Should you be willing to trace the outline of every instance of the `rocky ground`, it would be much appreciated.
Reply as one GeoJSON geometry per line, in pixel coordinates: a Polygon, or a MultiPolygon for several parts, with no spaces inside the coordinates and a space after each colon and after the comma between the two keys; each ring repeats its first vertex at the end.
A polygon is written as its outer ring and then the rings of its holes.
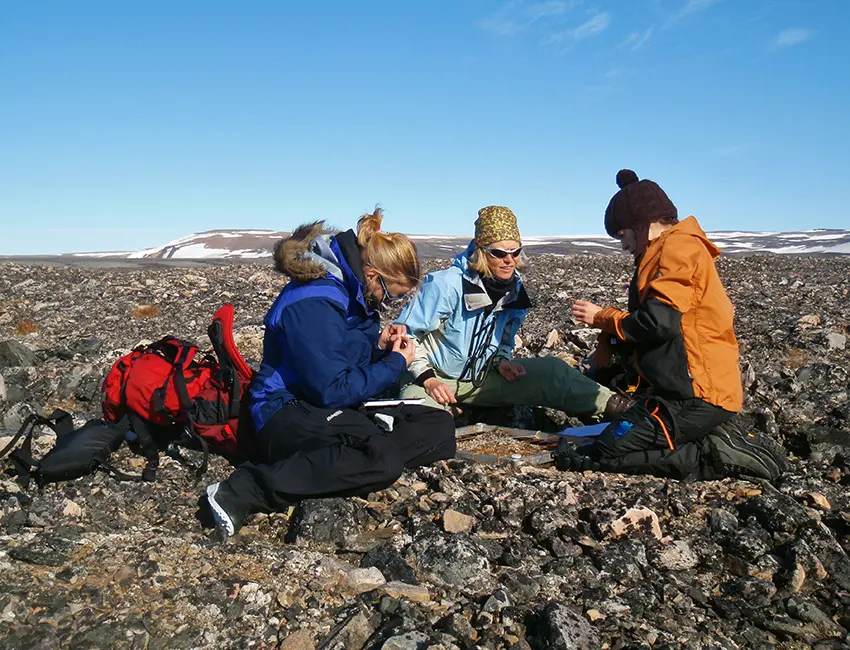
{"type": "MultiPolygon", "coordinates": [[[[226,476],[230,466],[218,458],[200,483],[180,462],[164,457],[156,484],[124,484],[100,473],[71,482],[23,489],[5,465],[0,480],[0,646],[11,648],[285,648],[289,650],[463,648],[850,648],[850,409],[848,405],[850,260],[843,258],[750,257],[719,261],[721,273],[736,305],[748,421],[783,440],[794,471],[775,486],[738,480],[696,483],[593,473],[562,473],[546,467],[497,468],[455,460],[406,473],[394,487],[362,499],[310,500],[283,514],[256,517],[229,543],[219,546],[194,518],[203,485],[226,476]]],[[[0,435],[11,435],[30,411],[71,410],[78,424],[99,414],[99,383],[114,359],[140,342],[171,334],[204,342],[207,320],[223,301],[237,306],[236,340],[252,365],[260,359],[263,314],[281,287],[281,278],[264,265],[126,269],[6,265],[0,265],[0,435]]],[[[594,333],[571,322],[568,307],[576,297],[622,305],[631,270],[625,257],[533,257],[527,275],[535,306],[520,334],[523,356],[556,354],[574,363],[587,354],[594,333]]],[[[138,469],[140,461],[123,448],[115,457],[119,466],[138,469]]],[[[51,447],[53,436],[45,430],[35,442],[39,454],[51,447]]],[[[535,423],[565,421],[552,412],[533,414],[535,423]]]]}

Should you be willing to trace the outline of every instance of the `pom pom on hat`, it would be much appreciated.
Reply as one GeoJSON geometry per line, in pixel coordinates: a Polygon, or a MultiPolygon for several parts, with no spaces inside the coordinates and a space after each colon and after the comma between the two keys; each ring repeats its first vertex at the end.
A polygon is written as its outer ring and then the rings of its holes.
{"type": "Polygon", "coordinates": [[[616,182],[619,188],[623,188],[630,184],[635,183],[639,181],[639,179],[635,172],[629,169],[621,169],[616,176],[616,182]]]}
{"type": "Polygon", "coordinates": [[[656,183],[647,179],[639,180],[634,171],[623,169],[617,173],[616,180],[620,189],[611,199],[605,213],[605,227],[608,234],[616,238],[621,230],[628,228],[634,229],[638,237],[638,255],[645,250],[650,223],[665,219],[675,222],[678,218],[677,209],[662,188],[656,183]]]}

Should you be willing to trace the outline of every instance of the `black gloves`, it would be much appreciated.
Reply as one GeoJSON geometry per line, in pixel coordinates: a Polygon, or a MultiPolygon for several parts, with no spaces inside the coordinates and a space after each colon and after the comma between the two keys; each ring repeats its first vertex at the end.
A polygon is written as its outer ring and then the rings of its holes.
{"type": "Polygon", "coordinates": [[[584,452],[588,446],[579,447],[563,438],[559,441],[557,450],[553,454],[553,459],[558,470],[565,471],[574,471],[595,470],[599,470],[599,464],[584,452]]]}

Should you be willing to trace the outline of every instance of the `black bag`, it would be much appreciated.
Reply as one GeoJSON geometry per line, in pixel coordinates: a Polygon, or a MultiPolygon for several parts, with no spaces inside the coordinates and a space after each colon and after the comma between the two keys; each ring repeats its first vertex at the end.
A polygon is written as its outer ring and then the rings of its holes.
{"type": "MultiPolygon", "coordinates": [[[[120,480],[154,480],[155,463],[151,468],[151,458],[147,452],[148,465],[140,476],[127,474],[116,469],[107,462],[108,456],[118,449],[125,439],[128,427],[122,423],[109,424],[99,419],[92,419],[78,429],[74,429],[70,414],[57,409],[49,416],[30,415],[10,442],[0,453],[0,460],[23,438],[25,442],[11,453],[10,457],[24,486],[28,486],[30,478],[34,477],[39,486],[53,482],[76,479],[102,468],[120,480]],[[55,446],[39,461],[32,456],[32,437],[38,425],[50,427],[57,435],[55,446]]],[[[154,445],[153,458],[159,459],[154,445]]]]}

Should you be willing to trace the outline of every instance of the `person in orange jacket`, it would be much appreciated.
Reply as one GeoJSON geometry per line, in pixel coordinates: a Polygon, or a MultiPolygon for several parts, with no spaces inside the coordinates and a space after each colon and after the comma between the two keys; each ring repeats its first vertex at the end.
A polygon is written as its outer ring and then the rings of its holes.
{"type": "Polygon", "coordinates": [[[635,256],[635,271],[629,291],[628,312],[579,299],[572,307],[573,316],[579,321],[602,330],[594,359],[597,366],[609,366],[615,356],[629,355],[639,379],[637,392],[643,399],[619,420],[612,422],[593,443],[578,448],[565,442],[558,450],[559,466],[565,469],[596,468],[607,471],[653,474],[668,477],[709,479],[738,475],[775,479],[786,469],[785,456],[779,445],[763,434],[743,433],[733,420],[744,404],[738,360],[738,345],[733,326],[734,308],[720,280],[714,261],[721,254],[692,215],[679,222],[677,208],[657,183],[639,179],[632,170],[621,170],[617,175],[618,192],[612,198],[604,215],[607,234],[621,241],[623,250],[635,256]]]}

